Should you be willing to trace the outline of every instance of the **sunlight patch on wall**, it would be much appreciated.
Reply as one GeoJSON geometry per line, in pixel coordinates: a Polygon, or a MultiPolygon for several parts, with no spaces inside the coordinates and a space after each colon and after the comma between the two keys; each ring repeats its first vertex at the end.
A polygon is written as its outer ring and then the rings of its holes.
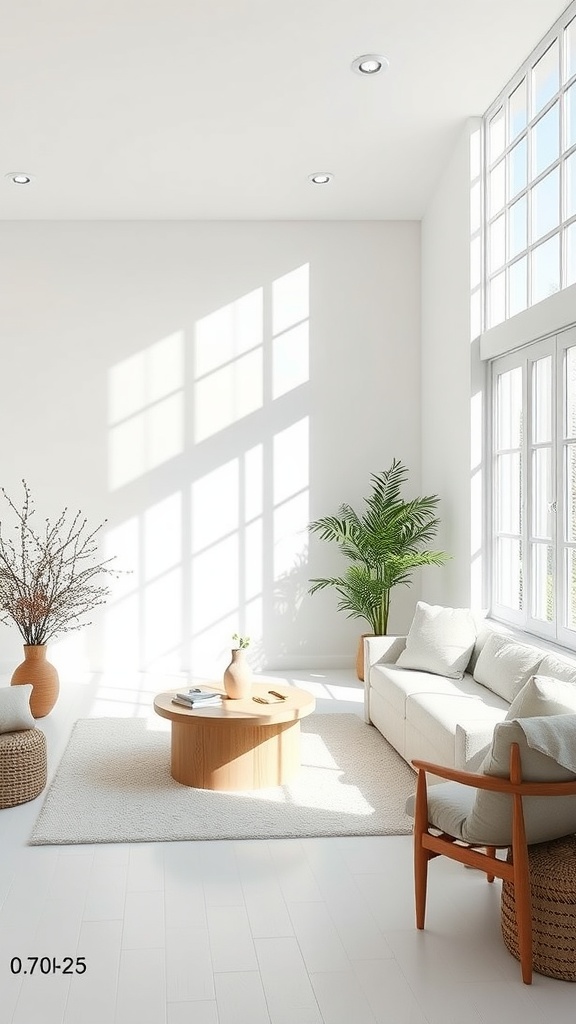
{"type": "Polygon", "coordinates": [[[272,622],[280,632],[294,628],[306,572],[309,508],[309,419],[303,415],[304,387],[309,379],[309,264],[305,264],[224,305],[196,322],[192,344],[179,331],[112,366],[109,375],[109,484],[111,492],[140,479],[143,483],[122,496],[130,511],[137,500],[138,513],[107,532],[107,547],[137,571],[116,581],[105,614],[105,662],[121,673],[137,665],[141,670],[174,673],[189,670],[194,678],[217,678],[228,662],[233,632],[252,636],[251,654],[256,664],[264,653],[263,634],[272,622]],[[154,503],[148,505],[141,493],[150,494],[154,503]],[[172,467],[167,461],[183,455],[172,467]]]}
{"type": "Polygon", "coordinates": [[[275,280],[272,285],[272,333],[276,335],[307,319],[309,315],[309,264],[307,263],[275,280]]]}
{"type": "Polygon", "coordinates": [[[263,379],[263,337],[263,289],[259,288],[209,315],[197,322],[194,351],[194,440],[197,444],[262,407],[264,390],[263,379]]]}
{"type": "Polygon", "coordinates": [[[309,420],[307,416],[274,436],[273,451],[273,485],[274,523],[273,528],[274,580],[291,572],[300,562],[308,547],[309,497],[309,420]]]}
{"type": "Polygon", "coordinates": [[[115,490],[182,453],[184,444],[184,341],[182,332],[176,332],[115,365],[109,370],[109,448],[108,469],[110,490],[115,490]]]}
{"type": "Polygon", "coordinates": [[[276,399],[308,381],[309,377],[309,264],[305,264],[295,270],[274,281],[272,287],[272,398],[276,399]]]}

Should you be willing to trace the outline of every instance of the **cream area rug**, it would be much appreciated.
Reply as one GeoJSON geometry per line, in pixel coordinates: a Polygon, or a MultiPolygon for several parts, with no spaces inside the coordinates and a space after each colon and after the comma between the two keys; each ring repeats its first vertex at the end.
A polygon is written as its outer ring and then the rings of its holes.
{"type": "Polygon", "coordinates": [[[246,792],[218,792],[188,788],[174,781],[170,774],[170,732],[144,719],[100,718],[77,720],[31,837],[31,845],[140,842],[225,839],[408,834],[413,822],[404,812],[405,799],[415,791],[415,774],[374,727],[351,713],[313,714],[301,721],[301,771],[290,785],[246,792]]]}

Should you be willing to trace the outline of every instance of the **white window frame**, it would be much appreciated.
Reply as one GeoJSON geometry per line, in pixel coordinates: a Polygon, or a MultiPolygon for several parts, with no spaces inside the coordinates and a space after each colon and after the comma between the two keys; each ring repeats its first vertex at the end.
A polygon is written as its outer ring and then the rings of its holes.
{"type": "Polygon", "coordinates": [[[576,549],[576,539],[570,540],[567,535],[567,508],[568,500],[567,453],[570,446],[576,447],[576,437],[568,437],[566,431],[566,401],[568,389],[564,378],[567,348],[576,347],[576,325],[491,361],[489,450],[490,454],[489,489],[491,497],[489,518],[491,598],[491,614],[503,622],[572,650],[576,650],[576,630],[568,627],[569,552],[576,549]],[[497,574],[495,567],[498,537],[506,533],[498,532],[496,519],[498,495],[495,469],[496,457],[496,407],[495,390],[498,376],[517,367],[522,367],[522,407],[524,412],[521,451],[523,490],[521,497],[522,517],[520,536],[522,551],[523,606],[520,611],[496,602],[497,574]],[[551,622],[533,617],[531,613],[534,584],[531,554],[537,539],[532,531],[533,460],[531,454],[536,448],[547,445],[534,442],[532,438],[532,409],[531,395],[533,364],[548,355],[553,359],[550,393],[553,414],[551,446],[551,488],[549,500],[556,503],[556,512],[551,514],[551,541],[553,558],[554,618],[551,622]]]}
{"type": "Polygon", "coordinates": [[[566,144],[566,111],[568,90],[575,85],[573,98],[576,106],[576,71],[568,78],[566,29],[576,18],[576,0],[574,1],[557,21],[483,117],[484,133],[483,157],[484,203],[484,325],[489,329],[509,319],[516,311],[510,312],[510,273],[525,258],[527,281],[526,305],[516,312],[534,306],[532,287],[532,268],[534,251],[547,242],[558,237],[559,253],[559,291],[575,282],[568,277],[568,239],[570,233],[576,248],[576,212],[569,216],[567,210],[567,161],[573,155],[576,173],[576,140],[569,148],[566,144]],[[559,223],[536,239],[533,238],[532,196],[536,187],[556,169],[559,176],[559,223]],[[535,177],[531,179],[531,154],[537,126],[557,102],[559,110],[559,126],[558,157],[535,177]],[[531,75],[534,68],[557,38],[559,49],[559,88],[538,111],[534,111],[532,105],[531,75]],[[509,155],[523,139],[527,144],[527,182],[513,197],[509,193],[509,155]],[[526,223],[527,237],[525,246],[510,255],[509,210],[524,198],[527,204],[526,223]],[[527,113],[527,125],[511,139],[509,129],[509,102],[515,90],[526,79],[527,113]],[[502,215],[504,219],[505,246],[503,263],[491,271],[490,265],[491,254],[490,245],[491,229],[502,215]],[[492,216],[490,206],[490,173],[502,163],[504,169],[505,188],[504,204],[492,216]],[[504,147],[492,161],[490,150],[490,125],[499,111],[503,112],[504,147]],[[494,320],[491,307],[495,284],[503,274],[504,300],[504,315],[494,320]]]}

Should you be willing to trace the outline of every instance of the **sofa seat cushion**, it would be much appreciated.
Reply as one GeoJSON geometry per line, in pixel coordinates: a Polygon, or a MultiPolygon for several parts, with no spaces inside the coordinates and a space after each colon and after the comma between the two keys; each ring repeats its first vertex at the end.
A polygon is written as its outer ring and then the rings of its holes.
{"type": "MultiPolygon", "coordinates": [[[[406,707],[406,701],[409,696],[420,693],[440,694],[450,694],[455,692],[466,692],[471,683],[478,689],[479,684],[475,683],[471,676],[465,676],[460,680],[455,680],[431,673],[415,670],[399,668],[394,664],[384,664],[380,663],[372,668],[370,674],[370,684],[373,689],[387,700],[397,713],[405,717],[406,707]]],[[[484,689],[485,694],[489,692],[484,689]]]]}
{"type": "Polygon", "coordinates": [[[462,684],[466,679],[466,687],[458,690],[453,687],[452,692],[437,693],[413,693],[406,700],[406,721],[412,729],[428,737],[442,756],[441,763],[448,766],[464,767],[471,754],[484,747],[490,742],[495,725],[504,720],[509,704],[502,698],[478,684],[470,677],[463,677],[462,684]],[[469,740],[467,734],[480,737],[475,744],[469,740]],[[456,742],[458,733],[458,751],[456,742]]]}

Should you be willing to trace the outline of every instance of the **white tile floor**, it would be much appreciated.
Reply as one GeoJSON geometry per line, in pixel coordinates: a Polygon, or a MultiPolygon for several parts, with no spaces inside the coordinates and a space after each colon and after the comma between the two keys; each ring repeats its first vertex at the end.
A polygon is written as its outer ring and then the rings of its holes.
{"type": "MultiPolygon", "coordinates": [[[[502,1024],[520,1016],[524,1024],[574,1024],[576,988],[535,974],[533,986],[522,986],[518,964],[504,948],[499,929],[499,882],[488,885],[484,876],[441,859],[431,864],[427,930],[420,934],[413,926],[411,837],[388,837],[54,847],[28,847],[27,840],[43,799],[0,812],[0,1024],[464,1024],[502,1024]],[[12,957],[85,957],[85,974],[11,974],[12,957]]],[[[151,694],[178,682],[137,675],[132,680],[103,678],[63,686],[58,707],[40,724],[48,736],[51,775],[55,769],[75,718],[102,715],[148,715],[151,694]]],[[[350,671],[274,674],[315,693],[318,711],[361,713],[362,690],[350,671]]]]}

